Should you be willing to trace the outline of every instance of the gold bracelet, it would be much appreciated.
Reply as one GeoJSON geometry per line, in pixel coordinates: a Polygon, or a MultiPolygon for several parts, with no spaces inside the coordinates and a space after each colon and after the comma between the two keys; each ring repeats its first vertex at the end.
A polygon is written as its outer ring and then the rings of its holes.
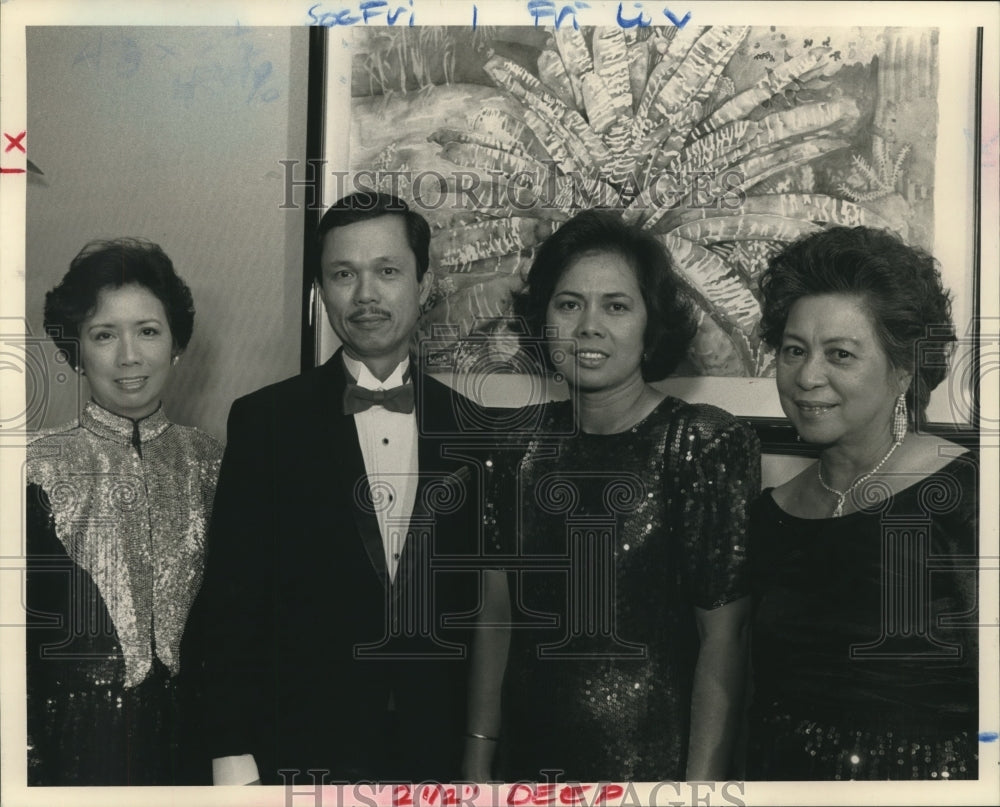
{"type": "Polygon", "coordinates": [[[472,738],[479,739],[492,742],[498,742],[499,738],[498,737],[490,736],[472,732],[468,732],[465,736],[468,738],[472,738]]]}

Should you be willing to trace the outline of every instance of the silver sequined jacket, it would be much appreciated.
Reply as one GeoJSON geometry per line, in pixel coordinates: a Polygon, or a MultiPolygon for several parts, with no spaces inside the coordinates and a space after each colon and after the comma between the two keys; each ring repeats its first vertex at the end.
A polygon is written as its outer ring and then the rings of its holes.
{"type": "Polygon", "coordinates": [[[70,596],[70,611],[80,611],[59,616],[65,621],[62,631],[49,632],[52,640],[49,644],[96,647],[88,638],[98,639],[98,645],[119,650],[124,668],[119,659],[113,668],[124,676],[121,685],[135,687],[152,671],[154,654],[174,676],[179,672],[180,643],[188,612],[202,581],[205,539],[222,452],[221,443],[197,429],[171,423],[161,409],[136,422],[105,410],[93,402],[86,404],[78,423],[40,432],[27,448],[29,566],[37,570],[47,562],[55,573],[61,564],[68,585],[83,571],[103,602],[118,642],[100,642],[99,638],[73,635],[100,632],[101,627],[93,625],[87,598],[70,596]],[[33,541],[32,525],[46,524],[70,560],[50,556],[59,546],[33,541]],[[42,557],[32,553],[33,547],[45,546],[42,557]]]}

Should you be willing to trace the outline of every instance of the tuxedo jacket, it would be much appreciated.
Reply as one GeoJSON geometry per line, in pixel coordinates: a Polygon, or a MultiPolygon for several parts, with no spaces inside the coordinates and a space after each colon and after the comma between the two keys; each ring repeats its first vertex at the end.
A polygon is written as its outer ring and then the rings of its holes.
{"type": "Polygon", "coordinates": [[[479,604],[479,573],[474,567],[480,544],[480,474],[466,426],[476,426],[475,406],[443,384],[414,372],[420,477],[413,516],[394,582],[389,581],[375,508],[387,500],[372,501],[353,415],[343,415],[344,370],[340,352],[324,365],[241,398],[233,404],[208,541],[205,578],[194,612],[188,654],[202,683],[204,739],[209,758],[253,753],[264,784],[291,781],[281,770],[300,771],[299,782],[312,783],[306,769],[329,771],[328,781],[453,779],[458,777],[464,727],[470,627],[479,604]]]}

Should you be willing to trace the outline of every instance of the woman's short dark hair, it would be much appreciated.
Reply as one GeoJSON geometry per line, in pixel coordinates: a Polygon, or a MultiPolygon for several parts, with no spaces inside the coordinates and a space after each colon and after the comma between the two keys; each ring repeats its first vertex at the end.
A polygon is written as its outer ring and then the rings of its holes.
{"type": "Polygon", "coordinates": [[[547,309],[558,281],[574,262],[585,254],[605,252],[620,255],[635,272],[647,313],[642,366],[642,377],[648,381],[660,380],[670,374],[684,357],[697,328],[691,303],[683,293],[673,261],[665,246],[652,234],[624,222],[618,214],[605,210],[587,210],[576,215],[545,240],[536,253],[529,272],[527,289],[515,299],[515,313],[524,319],[531,336],[543,339],[547,309]]]}
{"type": "Polygon", "coordinates": [[[176,273],[170,259],[157,244],[137,238],[121,238],[112,240],[96,240],[87,244],[72,261],[69,269],[58,285],[46,294],[44,310],[44,328],[74,367],[79,367],[79,326],[95,311],[101,290],[133,284],[146,288],[160,300],[166,313],[175,351],[184,351],[192,336],[195,311],[190,289],[176,273]]]}
{"type": "Polygon", "coordinates": [[[320,263],[325,237],[331,229],[390,215],[403,217],[408,243],[415,256],[417,281],[421,281],[429,265],[429,247],[431,236],[429,224],[424,217],[409,208],[406,202],[393,195],[371,191],[361,191],[349,195],[339,200],[330,207],[322,217],[317,228],[317,258],[315,262],[315,275],[317,280],[322,279],[322,268],[320,263]]]}
{"type": "Polygon", "coordinates": [[[955,340],[950,294],[943,286],[937,263],[932,256],[919,248],[908,246],[894,234],[883,230],[860,226],[831,228],[800,238],[773,257],[759,280],[762,305],[761,336],[767,344],[778,350],[792,305],[803,297],[827,294],[845,294],[860,297],[870,313],[875,332],[893,368],[908,371],[914,377],[906,394],[911,424],[923,417],[932,391],[947,375],[947,363],[943,361],[925,362],[916,367],[917,342],[925,347],[923,355],[948,356],[955,340]]]}

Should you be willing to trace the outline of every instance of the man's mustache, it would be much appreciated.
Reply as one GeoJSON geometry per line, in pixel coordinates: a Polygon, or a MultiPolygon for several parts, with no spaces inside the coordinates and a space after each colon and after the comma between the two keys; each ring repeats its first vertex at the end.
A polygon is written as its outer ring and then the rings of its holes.
{"type": "Polygon", "coordinates": [[[369,306],[362,309],[359,309],[351,313],[348,318],[349,321],[353,321],[374,316],[378,316],[387,318],[391,318],[392,315],[390,311],[375,307],[369,306]]]}

